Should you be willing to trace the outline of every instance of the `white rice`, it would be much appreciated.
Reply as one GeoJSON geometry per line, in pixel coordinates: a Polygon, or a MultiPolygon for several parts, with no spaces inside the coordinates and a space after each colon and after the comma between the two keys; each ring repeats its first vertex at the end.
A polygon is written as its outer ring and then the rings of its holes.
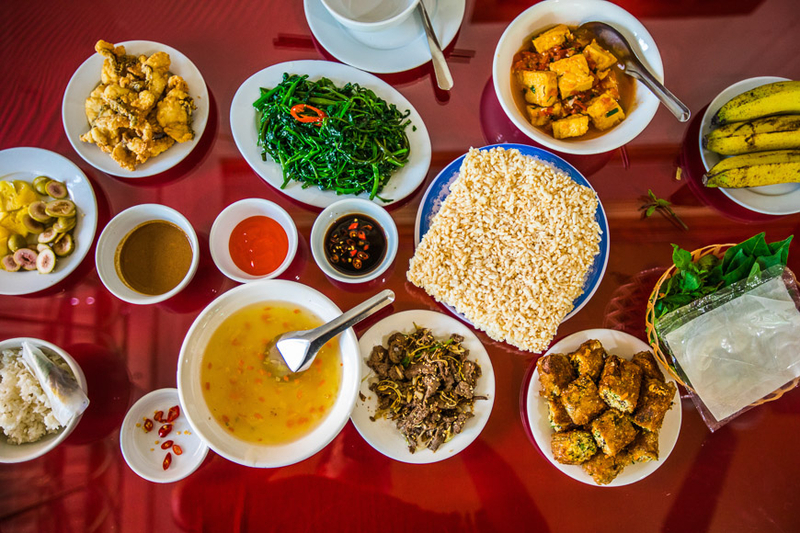
{"type": "MultiPolygon", "coordinates": [[[[3,350],[0,356],[0,425],[10,444],[30,443],[37,441],[47,434],[57,432],[62,427],[53,414],[49,400],[36,378],[23,364],[21,350],[3,350]]],[[[61,367],[69,370],[69,366],[57,355],[45,354],[61,367]]]]}

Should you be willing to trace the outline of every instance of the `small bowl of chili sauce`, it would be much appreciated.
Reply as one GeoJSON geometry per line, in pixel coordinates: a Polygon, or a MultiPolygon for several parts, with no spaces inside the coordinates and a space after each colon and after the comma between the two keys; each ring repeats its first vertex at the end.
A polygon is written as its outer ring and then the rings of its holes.
{"type": "Polygon", "coordinates": [[[273,202],[264,199],[248,198],[234,203],[225,208],[216,218],[210,233],[210,250],[214,262],[221,272],[234,281],[242,283],[258,280],[275,278],[286,270],[294,258],[298,244],[298,235],[293,219],[283,208],[273,202]]]}
{"type": "Polygon", "coordinates": [[[320,268],[329,278],[345,283],[362,283],[375,279],[385,272],[395,259],[399,240],[396,224],[389,213],[377,204],[364,199],[353,198],[339,201],[324,209],[317,218],[312,228],[310,240],[313,257],[320,268]]]}

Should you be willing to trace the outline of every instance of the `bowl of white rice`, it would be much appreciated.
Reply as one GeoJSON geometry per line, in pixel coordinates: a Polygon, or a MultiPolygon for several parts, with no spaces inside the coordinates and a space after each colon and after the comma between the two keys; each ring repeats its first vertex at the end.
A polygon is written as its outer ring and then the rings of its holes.
{"type": "Polygon", "coordinates": [[[61,367],[67,369],[77,381],[83,390],[87,393],[87,383],[83,372],[75,360],[64,350],[49,342],[33,338],[15,338],[0,341],[0,463],[15,463],[29,461],[45,454],[63,442],[79,423],[81,416],[74,417],[66,426],[61,426],[54,416],[48,399],[37,379],[22,363],[22,343],[26,341],[42,350],[43,353],[61,367]]]}

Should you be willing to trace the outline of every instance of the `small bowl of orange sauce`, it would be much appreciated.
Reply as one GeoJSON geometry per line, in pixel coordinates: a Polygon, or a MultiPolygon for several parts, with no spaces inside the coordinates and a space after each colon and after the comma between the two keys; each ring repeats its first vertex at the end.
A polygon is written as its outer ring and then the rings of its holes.
{"type": "Polygon", "coordinates": [[[286,270],[294,258],[298,244],[298,235],[293,219],[285,210],[275,203],[264,199],[250,198],[235,202],[224,209],[216,218],[210,233],[210,250],[214,262],[221,272],[231,279],[241,283],[275,278],[286,270]]]}

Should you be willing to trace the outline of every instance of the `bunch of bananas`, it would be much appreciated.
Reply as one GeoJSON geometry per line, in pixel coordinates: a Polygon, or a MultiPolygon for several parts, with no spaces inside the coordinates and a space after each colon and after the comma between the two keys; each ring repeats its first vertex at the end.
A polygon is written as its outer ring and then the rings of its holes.
{"type": "Polygon", "coordinates": [[[712,124],[718,127],[704,137],[703,144],[706,149],[721,155],[729,156],[710,169],[703,178],[703,183],[709,187],[724,187],[728,188],[761,186],[781,183],[800,182],[800,81],[785,81],[760,86],[735,97],[719,109],[712,119],[712,124]]]}

